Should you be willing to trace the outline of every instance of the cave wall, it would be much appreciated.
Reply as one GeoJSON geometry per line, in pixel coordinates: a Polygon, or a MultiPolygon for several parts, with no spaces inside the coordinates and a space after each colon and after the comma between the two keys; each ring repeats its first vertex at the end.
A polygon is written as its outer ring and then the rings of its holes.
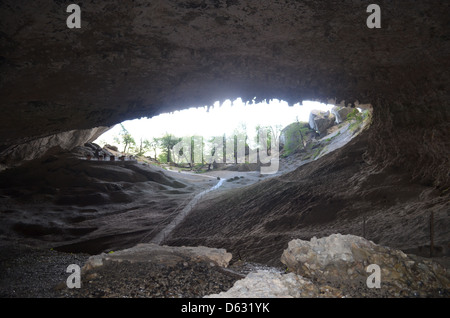
{"type": "Polygon", "coordinates": [[[370,29],[366,26],[367,6],[374,1],[296,1],[290,0],[268,1],[233,0],[143,1],[80,1],[82,25],[80,29],[69,29],[66,25],[68,1],[45,1],[5,0],[0,5],[0,90],[2,115],[0,119],[0,151],[19,144],[66,131],[113,125],[124,120],[195,106],[209,105],[218,100],[241,97],[245,100],[277,98],[292,102],[307,100],[371,103],[375,109],[367,159],[380,166],[396,165],[410,171],[413,178],[443,186],[449,184],[448,165],[449,95],[449,1],[375,1],[381,8],[381,29],[370,29]]]}
{"type": "Polygon", "coordinates": [[[38,138],[22,143],[13,145],[0,152],[0,171],[2,167],[7,168],[17,165],[19,165],[26,161],[29,161],[40,158],[50,151],[56,152],[55,153],[74,150],[73,149],[78,146],[82,146],[86,143],[95,141],[100,136],[112,127],[97,127],[90,129],[83,129],[67,131],[50,135],[45,137],[38,138]]]}
{"type": "Polygon", "coordinates": [[[447,191],[450,184],[450,143],[448,137],[450,131],[449,112],[449,104],[441,100],[433,100],[425,96],[424,100],[419,99],[411,101],[385,100],[378,103],[376,108],[375,119],[370,131],[370,140],[367,157],[369,162],[378,170],[389,167],[408,171],[412,180],[426,185],[438,187],[442,191],[447,191]]]}

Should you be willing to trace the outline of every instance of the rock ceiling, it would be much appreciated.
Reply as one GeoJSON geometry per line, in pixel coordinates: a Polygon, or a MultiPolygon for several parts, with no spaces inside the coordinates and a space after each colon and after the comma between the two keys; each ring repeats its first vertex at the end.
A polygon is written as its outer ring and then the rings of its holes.
{"type": "Polygon", "coordinates": [[[112,125],[124,120],[188,107],[208,105],[217,100],[239,97],[246,99],[278,98],[293,102],[310,99],[370,103],[374,106],[374,122],[372,126],[369,153],[373,160],[401,165],[411,170],[411,174],[431,182],[448,183],[448,160],[443,152],[448,149],[449,95],[449,6],[447,1],[376,1],[381,9],[381,28],[371,30],[366,26],[368,1],[296,1],[290,0],[268,1],[235,0],[143,1],[77,1],[81,8],[81,28],[69,29],[66,24],[68,3],[61,1],[27,1],[5,0],[0,5],[0,89],[2,114],[0,118],[0,150],[40,137],[66,131],[112,125]]]}

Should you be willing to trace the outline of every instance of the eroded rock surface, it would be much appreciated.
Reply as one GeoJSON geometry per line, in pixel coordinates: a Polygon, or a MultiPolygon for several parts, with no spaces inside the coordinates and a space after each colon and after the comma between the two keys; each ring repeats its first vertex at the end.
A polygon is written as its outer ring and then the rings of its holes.
{"type": "Polygon", "coordinates": [[[61,152],[68,152],[73,150],[77,147],[82,146],[86,143],[92,142],[105,132],[111,128],[109,127],[97,127],[97,128],[69,131],[55,134],[45,137],[39,138],[17,145],[11,146],[2,151],[0,148],[0,164],[6,165],[6,167],[20,164],[25,161],[30,161],[34,159],[38,159],[42,157],[50,151],[54,153],[61,152]]]}
{"type": "Polygon", "coordinates": [[[56,249],[72,252],[84,252],[96,255],[106,250],[127,248],[150,239],[165,227],[177,213],[195,194],[213,186],[218,181],[207,178],[198,178],[171,172],[155,166],[140,163],[135,160],[87,160],[85,155],[93,149],[89,147],[77,147],[74,152],[68,152],[52,154],[48,153],[43,157],[3,171],[0,180],[0,238],[7,241],[16,240],[43,247],[50,245],[56,249]]]}
{"type": "MultiPolygon", "coordinates": [[[[448,21],[449,9],[447,0],[435,0],[411,4],[408,0],[379,2],[382,12],[382,29],[368,29],[366,23],[368,1],[267,1],[255,3],[249,0],[223,1],[82,1],[82,29],[66,29],[67,4],[61,1],[25,1],[5,0],[0,3],[0,73],[1,116],[0,121],[0,152],[7,151],[14,164],[25,159],[26,148],[16,156],[10,151],[40,140],[67,132],[110,126],[125,120],[195,106],[210,105],[218,100],[240,97],[244,100],[278,98],[293,103],[303,100],[319,100],[346,105],[358,102],[373,104],[373,122],[363,139],[354,142],[340,152],[281,178],[265,182],[215,203],[205,209],[213,219],[212,224],[200,214],[185,223],[179,237],[182,243],[188,237],[193,243],[232,247],[259,259],[279,259],[279,252],[292,235],[302,233],[307,237],[332,231],[360,233],[366,216],[368,235],[378,241],[417,250],[429,244],[429,214],[433,212],[436,222],[435,243],[445,255],[448,249],[449,145],[448,135],[450,112],[448,92],[450,61],[448,54],[450,49],[448,21]]],[[[35,204],[60,197],[64,206],[76,204],[78,192],[60,193],[53,176],[31,169],[31,190],[19,185],[12,172],[1,176],[3,190],[7,191],[2,200],[13,194],[29,205],[17,210],[6,202],[3,214],[16,221],[26,215],[26,225],[19,224],[19,231],[46,237],[49,228],[52,233],[66,232],[57,221],[48,228],[30,228],[28,222],[41,219],[48,205],[40,209],[35,204]],[[50,186],[40,188],[41,180],[50,186]],[[36,210],[30,218],[30,208],[36,210]]],[[[88,193],[89,203],[129,200],[128,192],[112,187],[122,195],[105,197],[99,189],[110,185],[95,181],[95,197],[88,193]]],[[[111,166],[106,172],[133,179],[143,174],[111,166]]],[[[96,214],[97,208],[91,208],[76,217],[78,221],[96,214]]],[[[57,176],[59,181],[79,179],[70,171],[57,176]]],[[[81,232],[96,230],[91,226],[81,232]]]]}
{"type": "Polygon", "coordinates": [[[324,111],[312,110],[310,114],[309,121],[310,128],[316,130],[319,134],[323,134],[329,128],[334,125],[335,121],[335,116],[328,111],[326,112],[324,111]]]}
{"type": "Polygon", "coordinates": [[[353,110],[354,112],[355,108],[347,107],[336,106],[332,108],[331,113],[335,116],[336,122],[338,124],[346,120],[349,113],[350,114],[353,110]]]}
{"type": "Polygon", "coordinates": [[[66,297],[161,297],[172,298],[201,297],[210,293],[217,293],[229,289],[240,276],[232,272],[224,270],[231,258],[231,254],[222,249],[202,247],[177,247],[161,246],[153,244],[140,244],[131,248],[90,257],[82,268],[82,288],[75,290],[68,290],[63,283],[57,287],[57,293],[66,297]]]}
{"type": "Polygon", "coordinates": [[[292,240],[280,258],[287,267],[288,273],[273,271],[259,271],[248,274],[245,278],[236,282],[232,288],[225,292],[207,296],[213,298],[240,298],[277,297],[288,298],[311,297],[440,297],[447,297],[450,293],[450,276],[446,269],[437,263],[407,255],[400,251],[375,244],[361,237],[350,235],[334,234],[320,239],[314,238],[309,241],[299,240],[292,240]],[[369,277],[373,272],[372,268],[368,273],[367,268],[370,264],[376,264],[381,268],[380,283],[378,287],[373,285],[375,278],[369,277]]]}
{"type": "Polygon", "coordinates": [[[445,0],[410,3],[406,1],[381,1],[382,29],[371,29],[366,26],[368,1],[278,1],[256,2],[247,0],[225,1],[115,1],[107,3],[86,0],[82,5],[82,26],[79,30],[66,28],[67,2],[39,0],[31,2],[8,0],[0,3],[1,38],[0,87],[2,115],[0,119],[0,147],[5,148],[66,131],[112,125],[122,121],[193,106],[213,105],[214,101],[240,97],[244,100],[276,98],[294,103],[303,100],[333,100],[336,104],[373,103],[375,124],[370,142],[370,157],[382,166],[396,164],[411,172],[417,179],[449,187],[448,160],[443,158],[442,149],[448,148],[448,105],[449,59],[448,24],[449,8],[445,0]]]}
{"type": "Polygon", "coordinates": [[[317,296],[319,290],[311,281],[293,273],[285,274],[268,271],[258,271],[249,274],[243,279],[237,281],[228,291],[206,296],[206,298],[289,298],[312,297],[317,296]]]}
{"type": "Polygon", "coordinates": [[[223,249],[210,248],[201,246],[195,247],[178,247],[162,246],[150,243],[139,244],[131,248],[107,254],[103,253],[102,254],[90,257],[88,261],[83,268],[84,270],[88,271],[98,266],[102,266],[104,262],[112,261],[114,262],[149,263],[160,263],[167,266],[171,266],[179,263],[197,261],[210,262],[223,267],[227,267],[232,255],[223,249]]]}
{"type": "Polygon", "coordinates": [[[379,265],[381,289],[388,290],[388,294],[392,296],[441,296],[450,292],[450,277],[448,271],[438,263],[408,255],[398,250],[378,245],[361,237],[350,235],[333,234],[329,236],[318,239],[314,237],[310,241],[298,240],[290,241],[280,260],[287,266],[289,270],[309,279],[316,281],[321,284],[330,283],[336,286],[344,285],[344,290],[350,285],[360,286],[366,283],[369,276],[374,270],[367,271],[368,266],[372,264],[379,265]]]}

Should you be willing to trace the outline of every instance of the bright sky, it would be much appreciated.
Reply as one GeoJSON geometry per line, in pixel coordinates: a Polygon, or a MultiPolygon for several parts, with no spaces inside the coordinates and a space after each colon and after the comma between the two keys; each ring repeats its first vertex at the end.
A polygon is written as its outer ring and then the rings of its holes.
{"type": "MultiPolygon", "coordinates": [[[[321,103],[306,101],[289,106],[287,102],[276,100],[260,103],[249,102],[245,103],[239,98],[234,101],[227,100],[221,104],[217,102],[212,106],[208,107],[194,108],[163,114],[150,118],[144,118],[127,121],[122,123],[138,143],[141,138],[150,140],[154,137],[158,138],[169,132],[177,137],[192,136],[201,136],[205,137],[218,136],[232,132],[236,128],[241,127],[244,122],[250,135],[255,131],[257,125],[274,127],[278,125],[284,127],[298,120],[308,122],[310,111],[314,109],[325,110],[329,110],[335,105],[326,105],[321,103]]],[[[102,146],[106,143],[115,144],[114,137],[119,135],[121,129],[120,124],[116,126],[98,138],[95,142],[102,146]]]]}

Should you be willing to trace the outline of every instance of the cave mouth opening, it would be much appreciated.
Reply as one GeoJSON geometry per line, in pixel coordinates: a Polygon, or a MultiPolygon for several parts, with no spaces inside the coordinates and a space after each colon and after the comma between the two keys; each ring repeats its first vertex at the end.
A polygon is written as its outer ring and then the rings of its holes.
{"type": "MultiPolygon", "coordinates": [[[[84,143],[69,151],[49,153],[40,159],[31,161],[4,174],[0,189],[0,195],[12,202],[4,219],[3,236],[28,240],[34,244],[47,244],[62,251],[96,253],[130,247],[157,234],[194,193],[200,193],[218,184],[217,178],[226,179],[220,191],[235,190],[251,185],[272,176],[278,176],[298,168],[300,164],[317,159],[331,150],[332,142],[338,141],[342,134],[335,138],[320,134],[310,126],[310,118],[313,110],[329,114],[338,106],[306,101],[292,105],[284,101],[275,99],[258,103],[253,101],[246,103],[238,98],[207,106],[183,110],[150,118],[143,118],[123,122],[91,142],[84,143]],[[149,148],[139,156],[140,148],[145,142],[163,138],[165,134],[172,134],[177,143],[185,137],[201,136],[200,145],[204,143],[212,158],[225,160],[208,161],[202,157],[199,162],[195,159],[191,165],[176,161],[185,155],[185,148],[171,154],[173,161],[168,160],[163,146],[149,144],[149,148]],[[280,141],[280,150],[276,162],[261,160],[261,150],[256,164],[250,160],[252,143],[257,135],[256,126],[275,128],[280,141]],[[208,144],[210,136],[218,136],[222,143],[222,155],[212,154],[208,144]],[[114,160],[102,158],[105,162],[88,162],[88,153],[91,161],[101,161],[95,155],[96,151],[113,154],[114,160]],[[235,136],[236,131],[245,130],[244,148],[233,147],[240,142],[235,136]],[[126,137],[125,130],[135,142],[126,144],[120,143],[120,138],[126,137]],[[227,133],[233,135],[230,148],[224,137],[227,133]],[[24,212],[23,204],[27,204],[31,207],[24,212]],[[293,132],[285,127],[294,127],[293,132]],[[111,149],[116,144],[116,150],[111,149]]],[[[266,145],[266,158],[273,159],[276,148],[272,139],[266,145]]],[[[194,146],[194,158],[197,150],[194,146]]]]}
{"type": "MultiPolygon", "coordinates": [[[[331,111],[334,105],[311,101],[303,101],[292,105],[285,101],[277,99],[264,100],[260,102],[254,100],[245,102],[240,98],[214,103],[208,106],[190,108],[169,113],[165,113],[149,118],[144,117],[139,119],[128,120],[114,126],[108,131],[97,138],[94,142],[102,147],[114,150],[121,157],[136,157],[145,158],[161,163],[188,164],[191,169],[193,165],[202,166],[206,163],[242,164],[265,163],[279,155],[286,127],[292,125],[313,131],[310,115],[313,111],[331,115],[331,111]],[[266,149],[264,158],[260,158],[262,147],[266,149]],[[220,154],[215,150],[220,146],[220,154]],[[187,147],[190,155],[187,159],[187,147]]],[[[301,137],[297,136],[296,142],[300,142],[301,137]]],[[[287,150],[288,154],[293,150],[287,150]]]]}

